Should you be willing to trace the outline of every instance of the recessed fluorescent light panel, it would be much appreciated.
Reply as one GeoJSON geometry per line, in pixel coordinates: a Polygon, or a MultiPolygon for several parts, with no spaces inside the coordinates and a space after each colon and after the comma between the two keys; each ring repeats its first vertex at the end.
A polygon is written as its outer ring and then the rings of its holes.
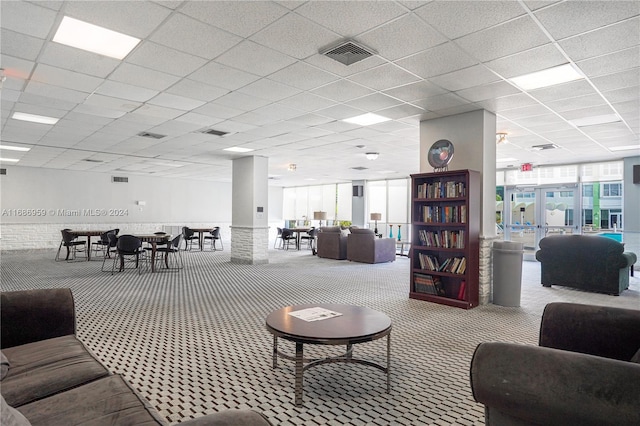
{"type": "Polygon", "coordinates": [[[253,151],[253,149],[246,148],[240,147],[230,147],[223,149],[226,151],[242,153],[253,151]]]}
{"type": "Polygon", "coordinates": [[[22,147],[5,145],[0,145],[0,149],[6,150],[17,151],[25,152],[30,150],[31,148],[26,147],[22,147]]]}
{"type": "Polygon", "coordinates": [[[628,145],[624,146],[620,146],[607,148],[611,151],[615,151],[634,150],[640,150],[640,145],[628,145]]]}
{"type": "Polygon", "coordinates": [[[569,122],[577,127],[582,127],[598,125],[612,123],[621,121],[620,117],[616,114],[608,114],[606,115],[594,116],[571,120],[569,122]]]}
{"type": "Polygon", "coordinates": [[[509,79],[513,83],[525,91],[551,86],[584,78],[584,75],[579,72],[570,64],[563,65],[509,79]]]}
{"type": "Polygon", "coordinates": [[[127,56],[140,41],[140,39],[133,37],[91,24],[65,16],[62,21],[52,41],[66,45],[110,57],[120,60],[127,56]]]}
{"type": "Polygon", "coordinates": [[[508,162],[519,161],[515,158],[499,158],[501,159],[497,159],[496,162],[508,162]]]}
{"type": "Polygon", "coordinates": [[[0,158],[0,162],[18,162],[19,160],[20,159],[6,158],[0,158]]]}
{"type": "Polygon", "coordinates": [[[38,123],[43,124],[48,124],[52,125],[58,123],[59,119],[51,117],[31,114],[19,112],[14,112],[11,118],[18,120],[38,123]]]}
{"type": "Polygon", "coordinates": [[[376,114],[370,113],[365,114],[341,120],[348,123],[355,124],[363,126],[366,126],[380,123],[385,122],[390,120],[390,118],[384,117],[376,114]]]}

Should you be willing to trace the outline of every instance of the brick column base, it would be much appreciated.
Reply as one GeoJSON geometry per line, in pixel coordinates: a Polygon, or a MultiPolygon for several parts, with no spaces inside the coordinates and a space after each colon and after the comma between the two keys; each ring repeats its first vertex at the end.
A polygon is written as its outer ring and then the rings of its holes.
{"type": "Polygon", "coordinates": [[[268,264],[268,250],[269,242],[268,227],[251,227],[231,226],[231,262],[241,264],[268,264]]]}

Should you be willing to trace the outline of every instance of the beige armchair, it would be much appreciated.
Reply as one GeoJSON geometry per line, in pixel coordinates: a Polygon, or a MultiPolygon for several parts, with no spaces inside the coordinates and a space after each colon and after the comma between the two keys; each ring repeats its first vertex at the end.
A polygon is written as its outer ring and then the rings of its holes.
{"type": "Polygon", "coordinates": [[[368,263],[394,262],[396,258],[396,243],[394,239],[388,238],[377,238],[372,229],[352,229],[347,238],[347,259],[352,261],[368,263]]]}
{"type": "Polygon", "coordinates": [[[347,259],[347,236],[343,234],[342,229],[338,226],[333,227],[322,227],[317,234],[317,255],[318,257],[342,260],[347,259]]]}

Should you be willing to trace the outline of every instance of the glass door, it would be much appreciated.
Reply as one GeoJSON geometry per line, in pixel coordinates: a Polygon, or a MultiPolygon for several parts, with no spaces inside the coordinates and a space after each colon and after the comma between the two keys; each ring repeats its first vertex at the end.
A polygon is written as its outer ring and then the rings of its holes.
{"type": "Polygon", "coordinates": [[[510,241],[523,242],[525,251],[524,256],[525,260],[535,260],[535,253],[538,249],[540,240],[547,235],[581,233],[580,206],[580,198],[577,183],[565,186],[541,187],[506,187],[505,192],[505,201],[503,205],[504,233],[504,239],[510,241]]]}

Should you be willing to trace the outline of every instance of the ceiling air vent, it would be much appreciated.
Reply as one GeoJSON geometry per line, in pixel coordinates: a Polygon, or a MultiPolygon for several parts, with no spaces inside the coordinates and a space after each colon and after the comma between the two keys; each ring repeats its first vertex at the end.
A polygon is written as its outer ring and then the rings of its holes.
{"type": "Polygon", "coordinates": [[[115,183],[128,183],[128,177],[126,177],[112,176],[112,182],[115,183]]]}
{"type": "Polygon", "coordinates": [[[82,160],[86,162],[96,163],[100,163],[104,162],[102,160],[92,159],[89,158],[87,159],[82,160]]]}
{"type": "Polygon", "coordinates": [[[223,136],[228,134],[230,132],[219,131],[221,130],[209,129],[203,129],[205,130],[201,130],[200,132],[205,134],[217,136],[223,136]]]}
{"type": "Polygon", "coordinates": [[[359,167],[352,167],[351,169],[355,170],[359,170],[360,171],[368,169],[367,167],[357,166],[359,167]]]}
{"type": "Polygon", "coordinates": [[[6,168],[0,168],[0,175],[6,175],[7,173],[7,172],[6,168]]]}
{"type": "Polygon", "coordinates": [[[156,139],[160,139],[165,137],[166,135],[159,134],[148,132],[140,132],[142,133],[138,133],[137,136],[148,138],[156,139]]]}
{"type": "Polygon", "coordinates": [[[374,55],[377,52],[359,45],[352,41],[347,41],[340,44],[320,53],[343,64],[348,66],[374,55]]]}
{"type": "Polygon", "coordinates": [[[546,144],[531,146],[531,149],[534,150],[544,150],[555,149],[559,148],[559,146],[552,143],[547,143],[549,144],[546,144]]]}

